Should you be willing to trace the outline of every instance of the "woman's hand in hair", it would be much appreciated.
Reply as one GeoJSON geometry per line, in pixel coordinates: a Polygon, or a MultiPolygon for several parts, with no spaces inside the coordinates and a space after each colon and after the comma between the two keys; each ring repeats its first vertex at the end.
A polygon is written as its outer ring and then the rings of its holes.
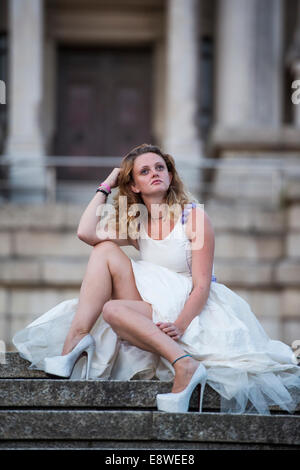
{"type": "Polygon", "coordinates": [[[114,188],[118,186],[118,179],[120,171],[120,168],[114,168],[110,174],[104,181],[104,183],[108,184],[111,187],[109,188],[114,188]]]}

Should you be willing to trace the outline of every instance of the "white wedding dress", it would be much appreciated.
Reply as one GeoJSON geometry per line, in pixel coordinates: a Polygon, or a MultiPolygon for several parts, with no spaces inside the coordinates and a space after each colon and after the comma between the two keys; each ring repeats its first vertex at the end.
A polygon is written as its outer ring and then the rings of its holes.
{"type": "MultiPolygon", "coordinates": [[[[185,351],[204,364],[207,369],[208,379],[207,383],[221,395],[221,412],[241,413],[248,412],[268,414],[270,405],[279,405],[282,409],[292,412],[300,401],[300,369],[291,348],[283,343],[269,338],[256,318],[248,303],[223,284],[218,283],[213,273],[209,296],[205,307],[193,320],[179,341],[185,351]]],[[[175,321],[182,309],[192,290],[191,261],[192,255],[189,241],[185,232],[185,224],[189,209],[184,211],[169,235],[162,240],[154,240],[149,237],[142,223],[139,241],[141,260],[131,260],[137,287],[143,299],[153,305],[153,322],[164,321],[175,321]]],[[[90,374],[91,378],[109,380],[151,379],[155,378],[165,381],[172,381],[174,374],[174,369],[168,361],[161,357],[138,348],[120,339],[100,315],[91,332],[96,340],[96,350],[94,355],[90,374]]],[[[43,358],[61,354],[62,347],[79,300],[75,298],[60,303],[34,321],[14,336],[13,342],[20,355],[31,362],[31,368],[43,369],[43,358]]],[[[79,359],[72,373],[71,379],[80,379],[85,377],[85,359],[79,359]]]]}

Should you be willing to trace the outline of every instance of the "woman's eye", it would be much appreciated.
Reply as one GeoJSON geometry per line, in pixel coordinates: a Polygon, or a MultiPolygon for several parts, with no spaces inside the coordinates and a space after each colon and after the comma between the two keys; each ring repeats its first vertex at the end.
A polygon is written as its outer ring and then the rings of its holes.
{"type": "MultiPolygon", "coordinates": [[[[162,165],[158,165],[156,168],[157,170],[162,171],[164,168],[164,166],[162,165]]],[[[141,174],[146,174],[146,172],[150,171],[147,169],[143,169],[142,171],[141,169],[141,174]]]]}

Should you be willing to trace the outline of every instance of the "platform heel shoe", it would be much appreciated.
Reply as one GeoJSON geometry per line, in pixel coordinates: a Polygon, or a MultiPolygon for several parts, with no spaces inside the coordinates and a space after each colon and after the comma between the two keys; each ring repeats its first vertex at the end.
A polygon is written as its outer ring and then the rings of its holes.
{"type": "Polygon", "coordinates": [[[87,354],[86,376],[86,380],[88,380],[89,376],[92,358],[95,350],[95,342],[94,337],[89,334],[85,335],[71,352],[65,355],[44,358],[44,371],[49,374],[67,378],[69,378],[75,365],[76,361],[80,358],[83,353],[87,354]]]}
{"type": "MultiPolygon", "coordinates": [[[[156,396],[157,406],[157,410],[174,413],[182,413],[188,411],[189,407],[190,398],[195,388],[199,385],[201,385],[201,390],[199,404],[199,412],[202,412],[202,405],[207,376],[206,368],[201,363],[194,373],[187,387],[182,391],[178,393],[173,393],[159,394],[156,396]]],[[[178,360],[187,356],[183,356],[175,360],[173,364],[178,360]]]]}

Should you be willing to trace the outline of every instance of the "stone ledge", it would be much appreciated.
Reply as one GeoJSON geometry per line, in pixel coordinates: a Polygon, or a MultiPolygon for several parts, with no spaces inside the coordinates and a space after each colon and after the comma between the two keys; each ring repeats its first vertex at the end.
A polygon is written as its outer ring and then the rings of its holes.
{"type": "Polygon", "coordinates": [[[243,128],[245,127],[216,125],[211,132],[209,144],[210,151],[231,151],[239,152],[239,157],[242,158],[243,151],[248,156],[251,151],[258,153],[258,157],[260,153],[272,152],[273,156],[275,151],[286,152],[287,156],[297,161],[299,157],[300,151],[299,130],[289,125],[283,126],[279,129],[274,129],[267,127],[243,128]]]}
{"type": "Polygon", "coordinates": [[[283,240],[281,236],[275,235],[256,235],[219,232],[221,233],[216,234],[215,253],[216,258],[239,260],[239,259],[259,262],[276,260],[283,256],[283,240]]]}
{"type": "MultiPolygon", "coordinates": [[[[48,380],[42,379],[0,379],[0,399],[2,408],[17,408],[21,407],[40,408],[44,407],[51,408],[121,408],[156,408],[156,402],[155,398],[158,393],[167,393],[171,391],[172,384],[169,382],[163,382],[156,380],[151,380],[147,381],[143,380],[118,381],[108,380],[80,380],[50,379],[48,375],[48,380]]],[[[207,385],[205,392],[203,407],[209,409],[219,409],[220,405],[219,395],[207,385]]],[[[198,409],[198,392],[195,390],[191,399],[191,408],[198,409]]]]}
{"type": "Polygon", "coordinates": [[[87,263],[87,257],[76,258],[72,257],[64,258],[32,258],[28,257],[23,259],[5,258],[1,259],[0,264],[0,282],[2,286],[10,285],[43,287],[50,286],[80,286],[83,278],[87,263]]]}
{"type": "Polygon", "coordinates": [[[91,440],[156,441],[208,442],[269,444],[276,445],[300,445],[300,417],[280,415],[267,416],[251,415],[230,415],[218,413],[167,413],[147,411],[109,411],[89,410],[81,411],[75,410],[69,411],[45,410],[27,411],[8,411],[0,410],[0,417],[1,439],[10,440],[20,439],[24,440],[43,439],[49,440],[53,439],[57,440],[72,439],[82,440],[87,439],[91,440]]]}
{"type": "Polygon", "coordinates": [[[290,259],[284,259],[283,261],[279,262],[276,266],[274,270],[274,278],[275,282],[288,286],[290,288],[294,286],[300,286],[300,260],[290,259]]]}
{"type": "Polygon", "coordinates": [[[17,259],[3,258],[0,263],[0,281],[3,286],[7,283],[21,284],[36,285],[40,283],[40,264],[38,260],[34,259],[17,259]]]}
{"type": "Polygon", "coordinates": [[[12,235],[13,241],[13,249],[12,254],[16,256],[28,256],[33,257],[50,256],[66,258],[67,257],[86,257],[90,254],[92,247],[78,239],[76,233],[70,232],[51,232],[47,231],[40,232],[20,230],[18,232],[12,235]]]}
{"type": "Polygon", "coordinates": [[[281,299],[282,305],[283,317],[291,318],[295,320],[300,320],[299,315],[300,317],[300,311],[299,307],[300,303],[300,292],[299,288],[286,288],[283,293],[282,296],[282,301],[281,299]]]}
{"type": "Polygon", "coordinates": [[[102,411],[90,410],[80,411],[76,410],[62,411],[45,410],[15,411],[6,411],[0,410],[0,430],[2,428],[1,439],[93,439],[108,439],[145,440],[149,439],[149,430],[151,430],[151,424],[152,418],[151,413],[139,411],[102,411]]]}
{"type": "MultiPolygon", "coordinates": [[[[168,393],[171,389],[171,383],[154,380],[144,381],[140,380],[122,381],[101,380],[77,381],[54,378],[42,371],[28,369],[29,362],[21,358],[18,353],[6,353],[6,364],[0,364],[0,391],[2,406],[7,407],[65,407],[69,406],[81,408],[88,407],[139,407],[146,408],[156,407],[155,399],[156,393],[168,393]]],[[[220,398],[216,391],[207,385],[205,391],[203,405],[204,409],[216,410],[220,408],[220,398]]],[[[198,403],[198,392],[194,391],[191,400],[191,409],[197,409],[198,403]]],[[[272,408],[274,411],[278,410],[277,406],[272,408]]],[[[300,411],[299,404],[296,411],[300,411]]]]}
{"type": "Polygon", "coordinates": [[[41,205],[28,204],[4,203],[0,208],[0,230],[15,229],[53,229],[59,229],[63,230],[68,229],[73,229],[75,234],[81,216],[86,206],[71,204],[56,203],[54,204],[39,204],[41,205]]]}
{"type": "Polygon", "coordinates": [[[294,259],[300,264],[300,232],[292,232],[287,235],[286,242],[286,251],[287,257],[294,259]]]}
{"type": "Polygon", "coordinates": [[[60,285],[65,286],[76,286],[81,285],[86,269],[87,263],[87,259],[72,259],[70,258],[65,260],[61,259],[46,259],[41,261],[41,272],[40,281],[42,285],[51,285],[56,286],[60,285]]]}
{"type": "Polygon", "coordinates": [[[286,231],[285,216],[284,210],[276,208],[272,210],[268,210],[261,207],[259,209],[245,205],[240,205],[235,201],[231,204],[213,199],[206,203],[204,208],[211,220],[216,233],[229,230],[231,231],[237,231],[240,233],[247,233],[251,232],[267,234],[284,234],[286,231]]]}
{"type": "Polygon", "coordinates": [[[264,416],[245,414],[241,415],[214,413],[190,413],[186,414],[153,412],[154,428],[158,432],[157,437],[160,440],[179,440],[188,441],[231,442],[248,443],[253,442],[258,443],[288,444],[300,445],[300,417],[294,416],[282,416],[278,415],[268,416],[264,416]]]}
{"type": "Polygon", "coordinates": [[[234,442],[230,443],[222,442],[207,442],[159,441],[131,441],[105,440],[71,440],[67,439],[61,440],[31,440],[8,440],[0,441],[0,450],[76,450],[104,450],[114,452],[122,450],[128,451],[135,450],[150,450],[159,452],[161,450],[174,450],[174,452],[192,450],[196,456],[197,451],[218,450],[299,450],[299,446],[287,445],[258,444],[254,443],[240,443],[234,442]]]}
{"type": "Polygon", "coordinates": [[[298,203],[299,204],[295,203],[297,204],[293,204],[288,208],[287,213],[287,217],[288,227],[291,229],[300,230],[300,204],[298,203]]]}
{"type": "Polygon", "coordinates": [[[29,370],[30,362],[24,359],[20,356],[18,352],[6,352],[5,355],[4,361],[0,363],[0,379],[5,378],[47,378],[47,374],[42,371],[31,369],[29,370]]]}
{"type": "Polygon", "coordinates": [[[256,286],[261,288],[264,287],[273,287],[272,273],[273,271],[273,263],[269,261],[259,263],[252,261],[243,259],[239,260],[218,258],[216,257],[214,262],[215,272],[218,282],[227,285],[225,286],[243,287],[247,286],[252,288],[256,286]]]}

